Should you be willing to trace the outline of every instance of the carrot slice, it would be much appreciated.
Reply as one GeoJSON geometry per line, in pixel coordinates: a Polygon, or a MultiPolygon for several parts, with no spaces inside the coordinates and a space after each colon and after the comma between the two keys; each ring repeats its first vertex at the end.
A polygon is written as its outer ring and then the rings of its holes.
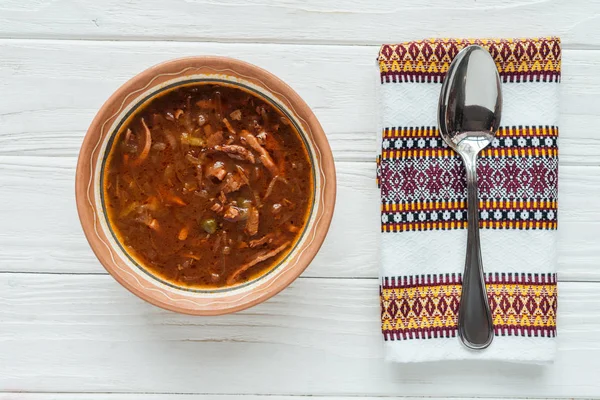
{"type": "Polygon", "coordinates": [[[185,226],[179,231],[178,238],[181,242],[182,241],[187,239],[189,231],[189,227],[185,226]]]}
{"type": "Polygon", "coordinates": [[[152,229],[156,231],[159,231],[160,227],[158,221],[155,219],[153,219],[148,226],[152,229]]]}
{"type": "Polygon", "coordinates": [[[170,203],[182,206],[186,206],[187,204],[183,199],[167,190],[160,188],[159,187],[158,192],[162,200],[170,203]]]}

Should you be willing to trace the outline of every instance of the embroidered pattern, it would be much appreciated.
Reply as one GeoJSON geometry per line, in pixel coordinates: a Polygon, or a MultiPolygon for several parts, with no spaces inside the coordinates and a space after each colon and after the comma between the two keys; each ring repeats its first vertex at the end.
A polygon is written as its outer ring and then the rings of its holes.
{"type": "MultiPolygon", "coordinates": [[[[488,148],[480,152],[481,156],[505,157],[528,156],[556,157],[558,153],[557,143],[558,127],[537,127],[502,127],[488,148]]],[[[450,157],[456,155],[440,136],[437,128],[429,127],[416,128],[418,129],[387,128],[383,130],[382,153],[382,159],[422,157],[450,157]]]]}
{"type": "MultiPolygon", "coordinates": [[[[461,293],[461,276],[457,274],[439,275],[407,276],[395,278],[383,278],[380,288],[380,298],[382,325],[382,330],[385,340],[428,339],[457,336],[457,319],[461,293]]],[[[556,274],[512,274],[486,274],[486,285],[496,336],[533,336],[552,337],[556,336],[556,313],[557,305],[556,274]]]]}
{"type": "MultiPolygon", "coordinates": [[[[382,209],[381,220],[383,232],[395,232],[436,229],[466,229],[466,173],[461,159],[439,136],[437,128],[432,127],[414,128],[384,128],[381,155],[378,159],[378,183],[381,190],[382,209]]],[[[558,128],[553,126],[519,127],[502,127],[491,145],[481,153],[478,162],[478,179],[480,227],[498,229],[557,229],[558,153],[557,141],[558,128]]]]}
{"type": "Polygon", "coordinates": [[[555,37],[516,40],[512,39],[433,39],[382,46],[378,57],[382,82],[442,82],[452,60],[461,49],[472,44],[480,45],[487,49],[495,60],[500,75],[503,82],[553,81],[560,82],[561,66],[561,54],[560,39],[555,37]]]}
{"type": "MultiPolygon", "coordinates": [[[[382,182],[381,187],[381,198],[383,203],[394,203],[466,200],[466,174],[462,161],[457,157],[448,158],[415,158],[400,160],[382,160],[380,165],[382,182]]],[[[483,157],[478,160],[478,187],[480,199],[501,201],[533,199],[555,201],[557,197],[557,167],[558,161],[555,157],[537,158],[487,158],[483,157]]]]}

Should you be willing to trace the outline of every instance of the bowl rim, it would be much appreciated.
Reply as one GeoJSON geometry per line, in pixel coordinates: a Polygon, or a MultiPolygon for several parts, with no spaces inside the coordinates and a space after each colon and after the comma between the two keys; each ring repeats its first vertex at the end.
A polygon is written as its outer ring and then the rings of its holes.
{"type": "Polygon", "coordinates": [[[263,302],[283,290],[305,270],[319,251],[330,226],[335,206],[336,190],[336,177],[333,156],[323,129],[311,109],[297,93],[283,81],[271,73],[255,65],[233,58],[218,56],[193,56],[172,59],[153,66],[139,73],[120,86],[101,106],[86,133],[79,154],[76,173],[75,191],[78,215],[87,240],[96,256],[105,269],[124,287],[147,302],[162,308],[180,313],[196,315],[220,315],[239,311],[263,302]],[[322,188],[314,193],[314,203],[320,203],[317,211],[321,215],[311,226],[312,239],[300,247],[301,253],[294,249],[290,251],[294,264],[289,260],[280,261],[275,276],[267,279],[265,275],[244,289],[213,293],[200,293],[165,287],[156,279],[138,279],[129,272],[133,279],[123,273],[124,269],[119,265],[122,260],[115,260],[113,250],[117,251],[103,240],[104,232],[98,232],[97,226],[103,209],[90,198],[90,190],[94,190],[102,183],[94,180],[98,158],[105,153],[97,152],[99,143],[112,135],[111,123],[119,120],[125,108],[139,104],[134,96],[128,100],[131,94],[144,90],[148,92],[160,86],[161,80],[168,82],[176,77],[211,75],[210,71],[215,71],[233,84],[240,80],[251,83],[269,93],[271,98],[285,105],[300,123],[300,133],[319,153],[313,164],[315,174],[320,174],[323,180],[322,188]]]}

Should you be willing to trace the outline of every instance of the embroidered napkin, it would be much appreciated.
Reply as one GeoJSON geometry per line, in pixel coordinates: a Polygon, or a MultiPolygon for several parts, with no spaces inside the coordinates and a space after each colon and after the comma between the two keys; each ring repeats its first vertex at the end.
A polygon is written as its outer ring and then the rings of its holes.
{"type": "Polygon", "coordinates": [[[459,359],[486,359],[531,363],[552,362],[555,352],[557,292],[556,287],[557,180],[558,176],[557,150],[561,48],[559,38],[471,40],[436,39],[381,46],[378,60],[381,83],[379,89],[382,124],[378,161],[378,179],[381,195],[381,241],[380,292],[382,327],[386,359],[398,362],[412,362],[459,359]],[[457,316],[461,292],[461,277],[464,267],[467,235],[466,178],[462,160],[440,138],[437,126],[437,108],[441,85],[451,61],[461,49],[470,44],[478,44],[486,48],[495,60],[502,80],[503,108],[500,128],[493,143],[481,153],[477,164],[482,255],[488,296],[493,316],[495,336],[490,348],[474,352],[464,347],[457,336],[457,316]]]}

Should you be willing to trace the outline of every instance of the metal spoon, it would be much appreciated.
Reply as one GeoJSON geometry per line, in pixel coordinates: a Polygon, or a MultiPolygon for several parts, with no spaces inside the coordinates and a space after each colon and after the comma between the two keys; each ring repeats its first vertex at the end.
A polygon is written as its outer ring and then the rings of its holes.
{"type": "Polygon", "coordinates": [[[438,120],[441,135],[445,142],[460,155],[466,167],[468,202],[468,232],[466,260],[463,278],[462,292],[458,318],[458,331],[460,339],[466,347],[473,349],[483,349],[489,346],[493,338],[493,329],[492,318],[486,291],[480,245],[476,165],[478,153],[492,142],[500,122],[502,103],[501,84],[495,63],[490,54],[481,46],[471,45],[460,51],[451,64],[446,78],[442,86],[439,103],[438,120]]]}

